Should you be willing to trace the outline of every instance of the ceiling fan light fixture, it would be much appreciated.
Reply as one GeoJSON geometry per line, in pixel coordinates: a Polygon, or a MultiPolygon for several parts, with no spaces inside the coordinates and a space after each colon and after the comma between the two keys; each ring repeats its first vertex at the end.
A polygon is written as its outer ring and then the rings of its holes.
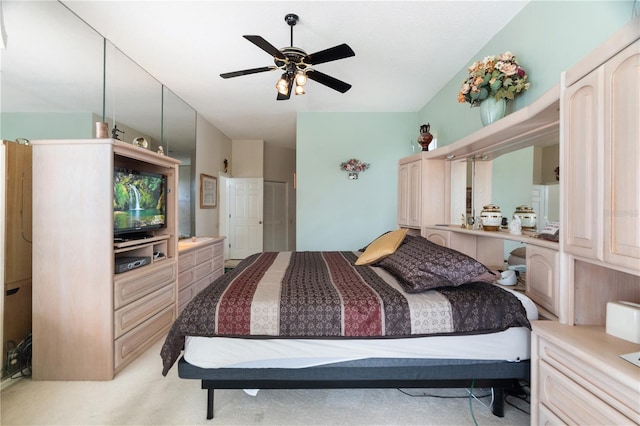
{"type": "Polygon", "coordinates": [[[277,81],[276,86],[275,86],[280,94],[285,95],[289,94],[288,93],[288,82],[286,78],[286,74],[283,74],[281,78],[277,81]]]}
{"type": "Polygon", "coordinates": [[[245,39],[272,56],[275,65],[224,73],[220,74],[221,78],[229,78],[260,73],[275,70],[279,70],[284,73],[275,86],[278,92],[276,100],[289,100],[292,93],[305,94],[304,86],[309,78],[316,82],[339,92],[344,93],[350,89],[351,85],[313,69],[315,65],[321,64],[355,56],[353,50],[345,43],[309,54],[302,49],[293,45],[293,27],[297,24],[299,17],[293,13],[285,15],[285,21],[290,28],[291,37],[290,46],[279,49],[259,35],[243,35],[245,39]]]}
{"type": "Polygon", "coordinates": [[[295,82],[297,86],[303,86],[305,85],[307,81],[307,77],[305,73],[302,71],[298,71],[295,78],[295,82]]]}

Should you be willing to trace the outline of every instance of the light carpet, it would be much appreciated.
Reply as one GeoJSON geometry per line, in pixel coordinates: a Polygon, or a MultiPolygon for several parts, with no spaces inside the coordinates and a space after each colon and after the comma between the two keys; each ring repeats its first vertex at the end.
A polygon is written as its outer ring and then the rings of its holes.
{"type": "MultiPolygon", "coordinates": [[[[261,390],[255,398],[240,390],[219,390],[215,392],[215,419],[206,420],[206,391],[200,389],[200,381],[177,378],[177,365],[171,369],[167,377],[161,375],[162,362],[159,354],[162,341],[159,341],[139,358],[118,374],[112,382],[65,382],[35,381],[23,378],[8,386],[5,381],[1,395],[0,425],[285,425],[474,425],[474,420],[479,425],[529,425],[530,416],[508,404],[505,405],[505,417],[495,417],[487,406],[492,398],[469,399],[465,389],[402,389],[412,395],[436,395],[432,396],[409,396],[397,389],[280,390],[261,390]]],[[[511,395],[507,400],[528,413],[530,405],[511,395]]],[[[479,396],[488,394],[487,389],[477,389],[473,392],[479,396]]]]}

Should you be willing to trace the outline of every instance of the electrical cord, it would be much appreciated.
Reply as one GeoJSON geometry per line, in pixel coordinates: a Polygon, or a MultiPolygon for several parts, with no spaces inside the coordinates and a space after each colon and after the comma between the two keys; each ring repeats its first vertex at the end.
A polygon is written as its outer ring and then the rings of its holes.
{"type": "MultiPolygon", "coordinates": [[[[397,390],[406,395],[412,397],[426,397],[446,399],[465,399],[469,396],[469,392],[467,389],[467,395],[459,396],[450,396],[424,393],[420,394],[413,394],[406,391],[398,387],[397,390]]],[[[493,396],[492,392],[481,395],[471,395],[476,399],[480,398],[484,398],[488,397],[493,396]]],[[[485,404],[480,401],[480,403],[485,404]]]]}
{"type": "MultiPolygon", "coordinates": [[[[482,395],[477,395],[473,394],[475,381],[472,380],[470,389],[466,389],[467,395],[462,396],[454,395],[451,396],[425,393],[425,392],[418,394],[408,392],[400,388],[397,388],[398,391],[410,397],[423,397],[447,399],[456,399],[469,398],[469,408],[475,426],[477,426],[477,422],[475,416],[472,403],[474,399],[487,408],[492,407],[495,399],[495,395],[492,388],[489,392],[482,395]],[[480,399],[490,397],[491,397],[491,401],[488,404],[481,401],[480,399]]],[[[504,402],[514,408],[525,414],[530,415],[530,411],[526,410],[509,400],[510,397],[525,402],[526,404],[530,404],[530,393],[528,390],[529,384],[524,380],[518,383],[518,387],[514,390],[505,390],[504,402]]]]}
{"type": "Polygon", "coordinates": [[[415,394],[407,392],[401,388],[397,388],[397,390],[406,395],[412,397],[425,397],[447,399],[458,399],[469,398],[469,407],[472,418],[475,426],[478,426],[473,409],[473,403],[472,405],[474,399],[484,406],[484,407],[489,408],[493,405],[495,397],[493,390],[482,395],[476,395],[472,392],[474,391],[475,380],[472,379],[470,389],[466,389],[467,395],[461,396],[449,396],[433,394],[421,393],[423,394],[415,394]],[[486,398],[491,396],[491,400],[489,404],[486,404],[479,399],[486,398]]]}

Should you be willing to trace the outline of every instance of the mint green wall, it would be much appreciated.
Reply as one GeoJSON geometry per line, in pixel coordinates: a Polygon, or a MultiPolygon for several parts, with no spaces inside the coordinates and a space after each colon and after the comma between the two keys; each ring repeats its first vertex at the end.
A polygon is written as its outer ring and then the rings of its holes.
{"type": "MultiPolygon", "coordinates": [[[[509,106],[516,110],[527,105],[558,83],[561,71],[566,70],[631,20],[633,1],[546,1],[533,0],[461,69],[419,112],[398,115],[381,113],[365,113],[299,114],[297,131],[298,217],[297,250],[352,249],[378,234],[396,226],[397,174],[397,159],[410,154],[407,143],[415,137],[420,124],[429,122],[440,147],[451,143],[481,128],[478,110],[457,102],[457,93],[471,63],[488,55],[511,50],[529,74],[531,89],[509,106]],[[339,163],[352,155],[374,164],[357,182],[348,182],[337,169],[339,163]],[[353,125],[353,117],[364,120],[363,125],[353,125]],[[380,169],[373,155],[381,158],[384,169],[380,169]],[[396,150],[388,153],[390,140],[396,150]]],[[[494,161],[493,202],[501,206],[504,215],[510,217],[517,205],[530,203],[533,160],[532,149],[500,157],[494,161]]]]}
{"type": "Polygon", "coordinates": [[[469,104],[460,104],[456,99],[462,82],[466,76],[468,65],[487,56],[510,51],[517,56],[521,65],[527,72],[531,88],[513,102],[512,109],[517,110],[529,104],[560,81],[560,73],[573,65],[631,20],[633,1],[540,1],[535,0],[528,5],[476,54],[468,60],[464,66],[419,112],[419,122],[431,122],[431,133],[436,132],[439,146],[447,145],[473,132],[481,127],[478,108],[470,108],[469,104]]]}
{"type": "Polygon", "coordinates": [[[297,206],[296,250],[357,250],[384,232],[397,228],[397,169],[398,159],[411,154],[410,141],[416,137],[418,129],[413,124],[417,121],[415,113],[299,113],[297,120],[297,188],[296,192],[297,206]],[[372,165],[370,169],[360,174],[359,180],[349,180],[346,172],[339,170],[340,163],[355,158],[372,165]]]}
{"type": "Polygon", "coordinates": [[[53,112],[31,113],[13,113],[5,112],[0,115],[0,137],[5,140],[14,140],[18,138],[25,138],[29,140],[44,139],[80,139],[93,138],[93,130],[94,122],[99,121],[93,113],[57,113],[53,112]]]}

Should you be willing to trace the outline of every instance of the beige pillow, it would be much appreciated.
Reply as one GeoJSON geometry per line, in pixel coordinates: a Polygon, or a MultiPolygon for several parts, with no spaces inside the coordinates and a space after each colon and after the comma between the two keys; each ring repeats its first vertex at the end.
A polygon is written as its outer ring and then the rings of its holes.
{"type": "Polygon", "coordinates": [[[404,239],[408,230],[409,229],[400,229],[384,234],[372,242],[366,249],[362,255],[356,260],[355,265],[369,265],[374,263],[395,252],[404,239]]]}

